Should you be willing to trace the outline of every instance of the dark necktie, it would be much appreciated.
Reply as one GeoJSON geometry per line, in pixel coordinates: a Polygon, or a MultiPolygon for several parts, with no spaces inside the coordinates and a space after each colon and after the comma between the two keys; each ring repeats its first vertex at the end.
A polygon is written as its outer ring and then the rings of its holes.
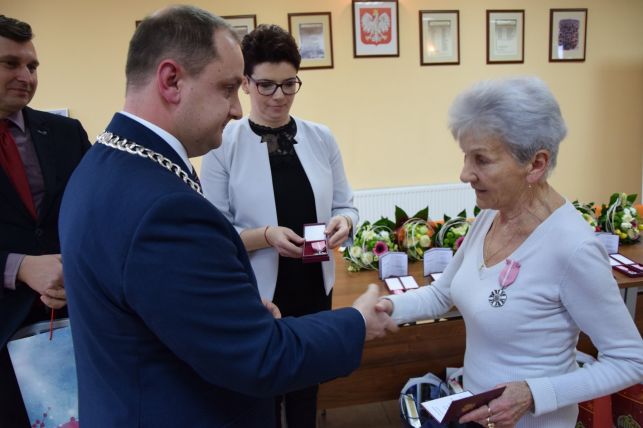
{"type": "Polygon", "coordinates": [[[10,131],[8,120],[2,119],[0,122],[0,165],[6,173],[24,204],[27,209],[34,219],[36,218],[36,211],[25,169],[15,141],[10,131]]]}

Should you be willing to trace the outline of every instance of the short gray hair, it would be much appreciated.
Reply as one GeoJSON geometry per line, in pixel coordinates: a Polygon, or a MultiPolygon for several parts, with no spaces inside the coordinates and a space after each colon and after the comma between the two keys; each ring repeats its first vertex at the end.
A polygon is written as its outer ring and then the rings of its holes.
{"type": "Polygon", "coordinates": [[[526,164],[538,150],[547,150],[550,154],[548,173],[555,167],[560,142],[565,138],[567,131],[558,103],[547,86],[541,79],[534,77],[515,77],[482,81],[475,84],[456,97],[449,111],[448,127],[456,141],[472,133],[487,137],[497,137],[508,146],[509,150],[519,163],[526,164]]]}
{"type": "Polygon", "coordinates": [[[126,66],[127,88],[144,85],[153,75],[160,61],[167,58],[172,58],[182,65],[191,75],[198,75],[208,63],[217,58],[218,54],[213,39],[213,34],[218,30],[223,29],[228,31],[230,35],[238,41],[238,35],[225,20],[197,7],[181,5],[168,7],[145,18],[138,26],[130,42],[126,66]]]}

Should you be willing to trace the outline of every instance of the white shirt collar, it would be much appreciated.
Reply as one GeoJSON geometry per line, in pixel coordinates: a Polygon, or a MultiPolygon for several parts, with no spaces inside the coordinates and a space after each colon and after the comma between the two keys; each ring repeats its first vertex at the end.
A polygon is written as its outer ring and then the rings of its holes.
{"type": "Polygon", "coordinates": [[[185,149],[178,139],[166,131],[150,122],[126,111],[120,111],[119,113],[124,115],[148,128],[155,133],[167,143],[171,146],[174,151],[179,155],[186,165],[190,168],[190,172],[193,172],[194,168],[190,162],[185,149]]]}

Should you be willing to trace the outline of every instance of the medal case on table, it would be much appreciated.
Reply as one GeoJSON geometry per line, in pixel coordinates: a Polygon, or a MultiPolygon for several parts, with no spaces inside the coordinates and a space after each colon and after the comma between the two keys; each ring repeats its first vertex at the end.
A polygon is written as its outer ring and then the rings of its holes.
{"type": "Polygon", "coordinates": [[[643,265],[628,258],[619,253],[609,254],[610,263],[613,269],[629,277],[639,277],[643,276],[643,265]]]}
{"type": "Polygon", "coordinates": [[[408,258],[405,252],[388,252],[379,256],[379,266],[378,268],[379,278],[383,280],[391,294],[400,294],[410,289],[420,288],[412,275],[408,275],[408,258]]]}

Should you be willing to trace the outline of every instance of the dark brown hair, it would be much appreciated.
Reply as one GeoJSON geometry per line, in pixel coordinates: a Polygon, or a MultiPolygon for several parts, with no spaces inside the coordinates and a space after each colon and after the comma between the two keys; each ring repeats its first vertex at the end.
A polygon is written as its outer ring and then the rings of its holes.
{"type": "Polygon", "coordinates": [[[23,43],[32,40],[33,36],[32,30],[30,25],[26,23],[13,18],[8,17],[4,15],[0,15],[0,37],[4,37],[19,43],[23,43]]]}
{"type": "Polygon", "coordinates": [[[289,62],[298,72],[301,61],[301,57],[295,40],[292,35],[279,26],[262,24],[257,27],[243,38],[241,45],[244,58],[244,74],[249,76],[252,75],[255,66],[262,63],[270,63],[289,62]]]}

